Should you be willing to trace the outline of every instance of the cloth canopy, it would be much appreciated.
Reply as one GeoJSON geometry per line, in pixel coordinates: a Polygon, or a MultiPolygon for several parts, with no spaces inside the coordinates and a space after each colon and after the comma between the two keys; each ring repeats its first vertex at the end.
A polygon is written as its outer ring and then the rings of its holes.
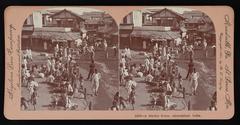
{"type": "Polygon", "coordinates": [[[44,31],[34,31],[32,35],[32,38],[37,38],[46,39],[54,41],[70,41],[80,39],[80,35],[79,33],[71,32],[60,32],[44,31]]]}
{"type": "Polygon", "coordinates": [[[145,31],[137,30],[133,30],[133,32],[131,34],[132,37],[141,37],[155,39],[160,39],[173,40],[181,37],[181,36],[180,32],[174,31],[145,31]]]}

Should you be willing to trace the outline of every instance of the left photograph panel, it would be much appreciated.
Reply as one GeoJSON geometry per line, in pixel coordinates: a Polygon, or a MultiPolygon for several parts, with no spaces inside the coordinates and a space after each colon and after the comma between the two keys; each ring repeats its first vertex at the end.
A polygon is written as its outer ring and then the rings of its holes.
{"type": "Polygon", "coordinates": [[[119,89],[118,66],[118,26],[112,17],[106,12],[88,8],[76,7],[59,7],[34,12],[28,16],[23,25],[21,39],[21,95],[21,111],[46,110],[111,110],[114,95],[118,94],[119,89]]]}

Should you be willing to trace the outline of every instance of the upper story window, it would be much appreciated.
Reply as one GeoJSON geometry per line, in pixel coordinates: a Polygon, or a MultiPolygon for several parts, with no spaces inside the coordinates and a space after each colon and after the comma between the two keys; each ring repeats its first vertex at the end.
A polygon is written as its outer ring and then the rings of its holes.
{"type": "Polygon", "coordinates": [[[147,22],[148,21],[151,21],[152,19],[152,18],[148,13],[145,18],[147,22]]]}
{"type": "Polygon", "coordinates": [[[173,26],[173,19],[171,18],[167,18],[165,19],[161,19],[157,20],[157,25],[160,26],[173,26]]]}

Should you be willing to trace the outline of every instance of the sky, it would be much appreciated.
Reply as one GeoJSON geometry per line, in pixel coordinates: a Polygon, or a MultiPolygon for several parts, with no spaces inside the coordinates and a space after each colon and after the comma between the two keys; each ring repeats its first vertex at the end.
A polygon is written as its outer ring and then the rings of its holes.
{"type": "Polygon", "coordinates": [[[145,9],[164,9],[165,8],[170,9],[180,14],[183,14],[184,11],[191,11],[195,9],[191,9],[182,7],[150,7],[145,9]]]}
{"type": "MultiPolygon", "coordinates": [[[[56,8],[51,8],[46,10],[60,10],[67,9],[73,12],[80,14],[80,15],[84,12],[98,11],[102,11],[100,10],[89,8],[85,7],[87,8],[81,7],[54,7],[56,8]]],[[[175,7],[171,6],[173,7],[150,7],[145,9],[162,9],[167,8],[172,10],[181,14],[185,11],[192,11],[193,9],[186,8],[182,7],[175,7]]]]}
{"type": "Polygon", "coordinates": [[[80,15],[82,15],[83,12],[90,12],[95,11],[96,13],[96,11],[100,12],[104,12],[96,9],[89,8],[79,7],[57,7],[55,8],[51,8],[46,10],[61,10],[66,9],[71,11],[80,15]]]}
{"type": "MultiPolygon", "coordinates": [[[[92,12],[92,11],[105,12],[103,11],[91,8],[87,8],[86,6],[86,8],[82,7],[53,7],[55,8],[46,9],[49,10],[61,10],[66,9],[76,13],[80,15],[82,15],[83,12],[92,12]]],[[[178,7],[171,6],[167,7],[149,7],[145,9],[162,9],[167,8],[172,10],[180,14],[181,14],[185,11],[192,11],[193,9],[186,8],[182,7],[178,7]]]]}

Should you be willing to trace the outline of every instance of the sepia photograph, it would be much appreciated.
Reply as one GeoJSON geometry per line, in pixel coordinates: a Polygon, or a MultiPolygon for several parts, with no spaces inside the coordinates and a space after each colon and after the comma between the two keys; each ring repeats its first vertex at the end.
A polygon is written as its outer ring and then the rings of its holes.
{"type": "Polygon", "coordinates": [[[204,13],[200,11],[192,9],[177,7],[153,7],[145,9],[133,11],[124,17],[119,27],[120,59],[120,93],[121,101],[119,105],[120,110],[186,110],[195,111],[193,110],[213,111],[217,111],[216,86],[216,37],[214,25],[211,19],[204,13]]]}
{"type": "Polygon", "coordinates": [[[231,7],[225,6],[131,6],[59,6],[54,6],[9,6],[4,11],[4,28],[5,64],[4,87],[4,118],[11,120],[112,120],[176,120],[231,119],[235,116],[234,61],[234,32],[234,11],[231,7]]]}
{"type": "Polygon", "coordinates": [[[52,8],[45,10],[35,11],[30,15],[27,18],[23,24],[21,38],[21,110],[31,111],[34,110],[110,110],[114,94],[119,90],[118,78],[118,58],[118,26],[110,14],[109,14],[104,11],[88,8],[78,7],[68,7],[60,8],[52,8]]]}

